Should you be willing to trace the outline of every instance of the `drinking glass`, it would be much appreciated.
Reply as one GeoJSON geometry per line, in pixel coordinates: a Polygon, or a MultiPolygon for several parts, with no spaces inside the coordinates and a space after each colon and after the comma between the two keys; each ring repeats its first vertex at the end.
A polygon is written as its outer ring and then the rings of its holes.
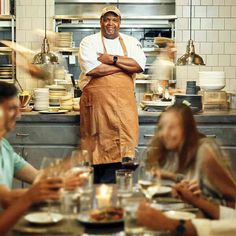
{"type": "MultiPolygon", "coordinates": [[[[40,169],[43,173],[43,177],[48,178],[57,178],[62,176],[62,172],[60,168],[61,164],[61,159],[57,158],[49,157],[44,157],[41,164],[40,169]]],[[[50,199],[46,201],[48,204],[48,210],[47,208],[48,214],[51,218],[52,217],[52,213],[51,215],[52,209],[52,203],[55,202],[56,204],[56,201],[50,200],[50,199]]]]}
{"type": "Polygon", "coordinates": [[[132,198],[127,198],[123,199],[122,203],[124,210],[125,228],[125,235],[143,235],[144,231],[144,230],[143,226],[138,225],[137,222],[137,212],[140,202],[141,199],[137,197],[130,197],[132,198]]]}
{"type": "Polygon", "coordinates": [[[117,193],[118,197],[128,197],[132,195],[133,181],[133,171],[124,169],[121,169],[116,171],[116,177],[117,193]]]}
{"type": "Polygon", "coordinates": [[[72,150],[71,159],[71,165],[72,167],[85,166],[90,166],[90,164],[88,152],[87,150],[74,150],[73,152],[72,150]]]}

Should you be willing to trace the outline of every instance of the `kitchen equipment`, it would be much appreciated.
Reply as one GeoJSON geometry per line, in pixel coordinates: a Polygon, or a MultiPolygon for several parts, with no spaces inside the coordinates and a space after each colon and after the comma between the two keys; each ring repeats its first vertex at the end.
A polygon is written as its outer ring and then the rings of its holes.
{"type": "Polygon", "coordinates": [[[223,89],[225,86],[225,72],[223,71],[200,71],[199,74],[199,85],[202,89],[207,91],[210,90],[217,91],[223,89]]]}
{"type": "Polygon", "coordinates": [[[191,105],[189,105],[192,111],[194,112],[198,112],[202,110],[202,96],[200,95],[193,95],[187,94],[189,95],[179,94],[175,94],[175,103],[183,103],[185,101],[190,104],[191,105]]]}

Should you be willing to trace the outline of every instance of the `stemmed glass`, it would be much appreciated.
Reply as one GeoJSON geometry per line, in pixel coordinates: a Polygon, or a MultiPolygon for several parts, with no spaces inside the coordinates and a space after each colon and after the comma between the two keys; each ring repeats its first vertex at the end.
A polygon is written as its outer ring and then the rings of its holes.
{"type": "Polygon", "coordinates": [[[147,149],[143,151],[142,156],[142,160],[140,164],[138,176],[138,185],[142,192],[149,198],[151,197],[149,196],[148,195],[148,189],[153,186],[158,187],[160,187],[161,183],[160,169],[158,164],[156,163],[151,165],[148,161],[149,150],[147,149]]]}
{"type": "Polygon", "coordinates": [[[127,145],[126,147],[125,145],[122,151],[122,165],[124,169],[126,169],[134,171],[138,168],[140,160],[139,156],[139,152],[138,148],[134,148],[127,145]],[[129,160],[131,161],[126,161],[125,162],[126,158],[128,158],[127,160],[131,159],[129,160]]]}
{"type": "MultiPolygon", "coordinates": [[[[44,157],[41,164],[40,169],[42,171],[43,177],[48,178],[57,178],[62,176],[62,172],[60,167],[61,161],[62,160],[58,158],[48,157],[44,157]]],[[[50,217],[50,218],[52,217],[51,213],[51,209],[52,205],[51,205],[53,201],[49,199],[48,201],[47,199],[48,207],[48,214],[50,217]]]]}

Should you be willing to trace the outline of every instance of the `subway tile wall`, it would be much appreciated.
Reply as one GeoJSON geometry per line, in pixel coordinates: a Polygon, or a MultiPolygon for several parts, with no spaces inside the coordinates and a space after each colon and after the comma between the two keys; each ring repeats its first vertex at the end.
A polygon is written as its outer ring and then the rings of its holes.
{"type": "MultiPolygon", "coordinates": [[[[193,31],[192,35],[195,43],[195,51],[203,57],[206,66],[177,66],[177,87],[185,89],[186,87],[186,81],[191,80],[196,80],[198,83],[198,72],[202,70],[224,70],[226,77],[226,85],[225,90],[230,91],[236,91],[236,0],[192,0],[193,4],[193,14],[192,25],[193,31]]],[[[177,58],[185,53],[187,42],[189,38],[189,0],[176,0],[176,13],[178,18],[176,22],[176,36],[177,58]]]]}
{"type": "MultiPolygon", "coordinates": [[[[226,74],[226,90],[236,91],[236,5],[236,0],[193,0],[193,18],[192,23],[193,31],[192,35],[194,40],[196,53],[201,54],[207,66],[177,66],[177,86],[181,88],[185,89],[187,80],[198,80],[198,72],[201,70],[224,70],[226,74]]],[[[44,28],[44,0],[16,0],[16,41],[21,44],[33,50],[40,50],[43,37],[38,35],[35,31],[36,28],[44,28]]],[[[176,14],[178,18],[176,22],[176,32],[177,58],[185,53],[187,42],[189,38],[189,0],[176,0],[176,14]]],[[[42,82],[35,80],[29,75],[17,67],[17,76],[24,88],[29,89],[42,86],[42,82]]],[[[54,14],[54,0],[47,0],[47,7],[48,29],[53,31],[53,24],[52,17],[54,14]]],[[[18,54],[17,59],[23,61],[18,54]]],[[[28,57],[32,59],[33,54],[28,57]]]]}
{"type": "MultiPolygon", "coordinates": [[[[44,0],[16,0],[16,42],[28,48],[38,52],[40,50],[43,38],[43,35],[38,33],[36,29],[44,29],[44,0]]],[[[17,67],[17,77],[24,89],[32,90],[33,88],[45,86],[43,82],[33,78],[19,67],[17,67]]],[[[47,30],[53,30],[53,21],[52,17],[54,16],[54,0],[47,0],[47,30]]],[[[26,62],[18,53],[15,58],[26,66],[28,66],[26,62]]],[[[34,54],[28,54],[27,56],[29,60],[32,60],[34,54]]]]}

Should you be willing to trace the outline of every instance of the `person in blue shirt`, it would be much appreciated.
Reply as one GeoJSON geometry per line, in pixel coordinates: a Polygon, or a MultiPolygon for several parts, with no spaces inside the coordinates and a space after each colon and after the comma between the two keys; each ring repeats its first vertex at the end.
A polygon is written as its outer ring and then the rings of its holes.
{"type": "MultiPolygon", "coordinates": [[[[10,131],[15,128],[16,124],[16,120],[20,118],[19,101],[17,88],[13,84],[9,84],[5,82],[0,82],[0,109],[2,109],[2,117],[1,122],[4,118],[3,126],[0,131],[0,196],[0,203],[5,207],[11,204],[15,200],[24,194],[29,190],[27,189],[12,189],[13,178],[16,178],[24,182],[31,184],[38,180],[40,176],[40,171],[35,168],[16,153],[12,147],[4,137],[10,131]]],[[[81,173],[71,175],[67,175],[64,179],[64,183],[71,188],[75,187],[84,183],[85,180],[82,179],[80,175],[81,173]]],[[[65,170],[66,161],[62,164],[65,170]]]]}
{"type": "MultiPolygon", "coordinates": [[[[32,184],[39,172],[38,170],[37,170],[16,153],[8,142],[3,136],[0,139],[0,201],[3,203],[11,202],[14,199],[20,196],[28,190],[24,189],[19,189],[11,190],[14,177],[25,182],[32,184]]],[[[20,118],[20,107],[17,88],[13,84],[9,84],[5,82],[0,82],[0,107],[2,108],[4,116],[4,131],[5,135],[15,127],[17,118],[20,118]]]]}

